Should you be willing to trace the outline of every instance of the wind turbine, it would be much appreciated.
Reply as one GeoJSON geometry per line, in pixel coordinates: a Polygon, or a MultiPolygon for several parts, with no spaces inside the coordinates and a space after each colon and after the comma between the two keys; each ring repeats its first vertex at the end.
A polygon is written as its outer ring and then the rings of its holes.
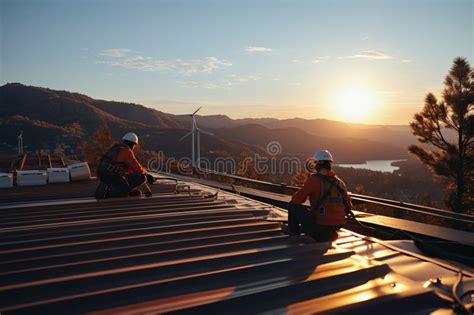
{"type": "Polygon", "coordinates": [[[23,155],[23,137],[22,135],[23,131],[20,131],[20,133],[18,137],[17,136],[18,146],[18,155],[23,155]]]}
{"type": "Polygon", "coordinates": [[[195,116],[198,111],[203,107],[201,106],[191,114],[188,115],[192,118],[192,130],[181,138],[180,139],[179,141],[181,141],[187,137],[191,135],[192,137],[192,165],[194,169],[196,166],[196,160],[199,168],[200,160],[200,135],[201,133],[213,136],[213,134],[198,127],[197,125],[195,116]],[[197,145],[195,145],[195,138],[197,141],[197,145]]]}

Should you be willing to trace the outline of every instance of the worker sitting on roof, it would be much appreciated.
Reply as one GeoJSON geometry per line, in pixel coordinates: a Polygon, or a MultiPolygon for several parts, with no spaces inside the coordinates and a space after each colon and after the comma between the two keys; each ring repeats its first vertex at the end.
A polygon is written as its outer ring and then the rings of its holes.
{"type": "Polygon", "coordinates": [[[141,192],[137,187],[144,185],[146,189],[146,195],[151,197],[151,191],[145,182],[148,176],[145,169],[136,158],[133,152],[134,148],[138,145],[138,136],[134,133],[127,133],[122,137],[122,142],[113,145],[101,159],[97,170],[97,174],[101,182],[96,190],[95,197],[99,199],[110,197],[139,196],[141,192]]]}
{"type": "Polygon", "coordinates": [[[316,173],[309,177],[302,188],[293,195],[289,206],[288,217],[288,225],[287,230],[290,235],[299,235],[301,230],[307,235],[319,241],[331,241],[337,239],[337,230],[346,223],[346,213],[350,213],[352,206],[351,198],[348,194],[347,189],[343,181],[337,177],[331,167],[333,158],[330,152],[326,150],[322,150],[315,153],[314,157],[316,161],[316,173]],[[304,203],[310,197],[311,210],[309,211],[300,205],[304,203]]]}

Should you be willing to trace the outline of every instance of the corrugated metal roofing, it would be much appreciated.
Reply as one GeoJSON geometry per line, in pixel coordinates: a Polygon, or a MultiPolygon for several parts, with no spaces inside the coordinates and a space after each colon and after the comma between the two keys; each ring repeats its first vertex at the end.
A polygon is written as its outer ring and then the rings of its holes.
{"type": "MultiPolygon", "coordinates": [[[[0,189],[0,204],[11,203],[26,202],[30,203],[35,201],[58,200],[74,198],[74,199],[81,198],[89,198],[94,195],[95,190],[99,182],[96,178],[92,178],[88,180],[75,181],[68,183],[57,183],[40,186],[18,186],[11,188],[4,188],[0,189]]],[[[170,185],[164,186],[155,186],[154,191],[159,193],[174,192],[174,187],[170,185]]]]}
{"type": "MultiPolygon", "coordinates": [[[[427,223],[426,216],[415,220],[401,219],[372,213],[365,211],[354,211],[359,221],[378,226],[390,227],[393,230],[402,230],[438,239],[450,241],[469,246],[474,248],[474,232],[473,228],[468,229],[474,224],[473,217],[465,214],[451,213],[459,220],[457,223],[464,223],[465,230],[456,229],[427,223]]],[[[193,178],[172,174],[178,178],[236,193],[265,202],[269,202],[275,205],[286,206],[291,199],[291,195],[237,185],[199,178],[193,178]]],[[[364,205],[370,205],[372,199],[378,200],[380,198],[364,196],[369,202],[364,205]]],[[[414,205],[415,211],[417,208],[427,208],[422,206],[414,205]]],[[[310,203],[307,201],[303,204],[309,207],[310,203]]],[[[356,195],[360,199],[361,195],[356,195]]],[[[388,200],[394,204],[396,202],[388,200]]],[[[373,208],[377,205],[377,200],[373,208]]],[[[447,211],[437,209],[442,212],[447,211]]],[[[437,210],[432,207],[431,210],[437,210]]],[[[401,205],[399,204],[395,208],[401,205]]]]}
{"type": "Polygon", "coordinates": [[[230,193],[221,192],[214,198],[215,189],[190,183],[191,194],[163,192],[152,198],[96,201],[54,202],[0,208],[0,310],[1,314],[18,313],[64,314],[93,312],[106,314],[129,313],[133,314],[174,312],[187,313],[313,313],[318,312],[345,313],[398,312],[423,313],[450,308],[432,289],[423,287],[423,283],[431,278],[441,277],[451,283],[456,275],[454,269],[403,253],[376,240],[343,229],[334,244],[316,242],[304,236],[290,237],[281,233],[280,224],[265,219],[285,216],[284,212],[275,207],[230,193]]]}

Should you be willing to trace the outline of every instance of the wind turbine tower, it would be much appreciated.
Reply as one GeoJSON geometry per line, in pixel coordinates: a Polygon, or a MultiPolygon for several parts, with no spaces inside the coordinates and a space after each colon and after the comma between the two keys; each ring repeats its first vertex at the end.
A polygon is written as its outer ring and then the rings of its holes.
{"type": "Polygon", "coordinates": [[[191,150],[192,156],[192,164],[193,168],[199,167],[200,165],[200,158],[201,160],[200,151],[200,135],[201,133],[213,136],[213,134],[198,127],[196,122],[196,118],[195,116],[198,111],[203,107],[201,106],[191,114],[189,114],[192,120],[192,127],[190,132],[183,136],[180,140],[181,141],[191,135],[192,139],[192,146],[191,150]]]}
{"type": "Polygon", "coordinates": [[[23,155],[24,152],[23,147],[23,138],[22,134],[23,132],[22,130],[17,138],[18,148],[18,155],[23,155]]]}

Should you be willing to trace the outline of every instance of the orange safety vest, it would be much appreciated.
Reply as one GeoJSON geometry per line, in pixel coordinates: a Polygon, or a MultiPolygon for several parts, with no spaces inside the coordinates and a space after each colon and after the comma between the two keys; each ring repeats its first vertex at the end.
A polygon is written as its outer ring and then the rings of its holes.
{"type": "Polygon", "coordinates": [[[347,221],[345,216],[346,212],[346,208],[341,190],[340,188],[335,187],[335,185],[341,187],[341,180],[336,177],[332,177],[329,180],[325,175],[316,174],[320,182],[320,192],[318,200],[314,200],[312,203],[312,210],[316,223],[321,225],[338,226],[344,225],[347,221]]]}
{"type": "Polygon", "coordinates": [[[122,176],[126,172],[124,163],[117,163],[116,159],[118,155],[121,150],[125,150],[127,149],[126,145],[121,143],[117,143],[112,146],[103,156],[100,161],[97,169],[97,173],[100,177],[108,175],[118,175],[122,176]]]}

